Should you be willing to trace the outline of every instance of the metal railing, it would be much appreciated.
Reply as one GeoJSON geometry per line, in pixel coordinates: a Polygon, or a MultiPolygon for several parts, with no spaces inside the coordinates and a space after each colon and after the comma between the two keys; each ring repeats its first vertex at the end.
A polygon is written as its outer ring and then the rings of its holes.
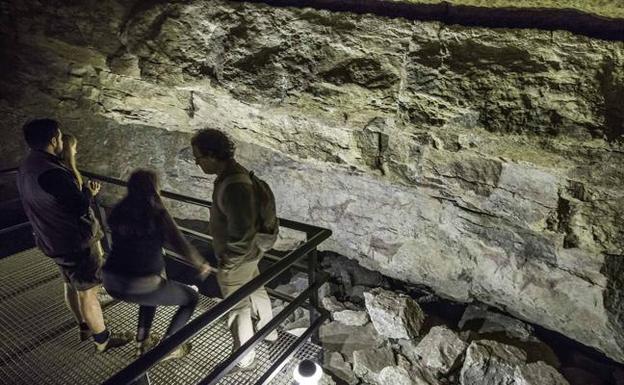
{"type": "MultiPolygon", "coordinates": [[[[223,362],[203,378],[200,385],[214,385],[261,341],[300,306],[307,306],[310,312],[310,327],[287,349],[283,353],[259,379],[257,385],[268,383],[284,364],[310,337],[317,337],[318,329],[323,322],[329,318],[328,312],[318,306],[318,289],[328,279],[325,274],[318,274],[318,265],[317,246],[331,236],[331,230],[282,218],[279,218],[281,226],[306,233],[306,241],[295,249],[283,255],[270,251],[265,257],[275,263],[266,270],[209,310],[199,315],[177,332],[162,341],[156,346],[105,381],[104,385],[116,385],[138,383],[149,383],[148,370],[171,352],[205,328],[209,327],[230,311],[241,301],[289,269],[294,268],[308,271],[308,288],[294,299],[266,325],[223,362]],[[306,266],[300,261],[307,256],[306,266]]],[[[198,206],[211,207],[212,202],[167,191],[160,191],[163,197],[198,206]]],[[[125,181],[89,172],[81,172],[86,177],[119,186],[127,186],[125,181]]],[[[205,241],[211,241],[210,236],[178,225],[182,232],[205,241]]],[[[96,205],[103,227],[105,224],[105,211],[96,199],[96,205]]],[[[16,168],[0,170],[0,176],[17,172],[16,168]]],[[[184,263],[174,252],[167,251],[168,256],[184,263]]],[[[110,237],[104,239],[106,246],[110,251],[110,237]]],[[[11,227],[12,230],[28,225],[23,223],[11,227]]]]}

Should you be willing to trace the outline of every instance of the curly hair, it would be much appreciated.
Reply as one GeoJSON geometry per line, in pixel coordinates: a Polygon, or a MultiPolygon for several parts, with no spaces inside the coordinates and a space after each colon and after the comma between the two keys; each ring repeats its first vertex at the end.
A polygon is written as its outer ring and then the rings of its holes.
{"type": "Polygon", "coordinates": [[[205,128],[195,133],[191,140],[191,144],[197,148],[202,155],[209,155],[221,160],[228,160],[233,159],[236,147],[235,144],[227,134],[217,129],[205,128]]]}

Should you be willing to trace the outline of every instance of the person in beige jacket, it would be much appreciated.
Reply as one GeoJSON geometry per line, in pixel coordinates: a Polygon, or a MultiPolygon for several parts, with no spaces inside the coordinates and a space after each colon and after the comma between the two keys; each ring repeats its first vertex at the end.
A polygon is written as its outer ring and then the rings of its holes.
{"type": "MultiPolygon", "coordinates": [[[[259,274],[258,264],[263,255],[262,249],[257,244],[257,237],[259,232],[257,199],[249,171],[234,159],[235,143],[224,133],[215,129],[202,129],[194,135],[191,142],[195,160],[204,173],[217,176],[214,183],[210,213],[210,231],[213,238],[213,248],[219,264],[217,279],[223,295],[227,297],[259,274]]],[[[228,322],[234,341],[233,352],[254,335],[252,316],[257,319],[256,330],[260,329],[272,319],[271,303],[265,288],[260,288],[235,306],[229,314],[228,322]]],[[[255,365],[255,352],[251,351],[238,363],[238,370],[251,370],[255,365]]],[[[269,342],[277,341],[278,335],[274,330],[265,340],[269,342]]]]}

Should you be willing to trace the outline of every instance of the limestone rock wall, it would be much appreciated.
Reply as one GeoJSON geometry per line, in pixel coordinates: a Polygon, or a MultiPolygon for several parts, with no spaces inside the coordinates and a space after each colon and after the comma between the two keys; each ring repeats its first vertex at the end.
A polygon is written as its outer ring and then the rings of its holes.
{"type": "MultiPolygon", "coordinates": [[[[165,189],[209,199],[212,181],[195,166],[188,143],[193,131],[205,126],[221,127],[239,141],[240,158],[273,185],[281,216],[329,227],[336,234],[325,246],[387,275],[431,287],[443,296],[461,301],[481,300],[594,347],[624,363],[624,304],[623,300],[624,208],[624,44],[590,39],[564,32],[470,28],[307,9],[273,8],[261,5],[220,1],[140,2],[107,0],[98,2],[26,1],[2,5],[0,103],[3,131],[0,167],[14,166],[23,154],[20,127],[29,116],[54,116],[79,137],[79,161],[84,169],[124,179],[136,166],[161,169],[165,189]]],[[[179,215],[205,220],[206,213],[178,207],[179,215]]]]}

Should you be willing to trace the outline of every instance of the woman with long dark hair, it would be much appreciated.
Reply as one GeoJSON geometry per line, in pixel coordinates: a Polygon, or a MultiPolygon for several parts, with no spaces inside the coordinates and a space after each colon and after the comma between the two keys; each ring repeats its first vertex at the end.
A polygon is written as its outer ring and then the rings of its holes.
{"type": "MultiPolygon", "coordinates": [[[[112,250],[104,266],[104,286],[112,297],[125,301],[140,304],[137,337],[137,356],[151,348],[154,341],[148,337],[155,314],[157,306],[179,306],[168,327],[165,337],[175,333],[188,322],[198,302],[198,294],[194,289],[184,284],[164,278],[162,274],[165,266],[163,254],[163,246],[166,241],[175,251],[183,256],[197,268],[202,279],[212,272],[212,268],[184,238],[161,200],[157,176],[154,172],[147,170],[136,170],[129,178],[127,195],[114,207],[108,219],[108,223],[112,233],[112,250]]],[[[167,358],[174,358],[183,356],[190,352],[190,343],[181,346],[167,358]]]]}

